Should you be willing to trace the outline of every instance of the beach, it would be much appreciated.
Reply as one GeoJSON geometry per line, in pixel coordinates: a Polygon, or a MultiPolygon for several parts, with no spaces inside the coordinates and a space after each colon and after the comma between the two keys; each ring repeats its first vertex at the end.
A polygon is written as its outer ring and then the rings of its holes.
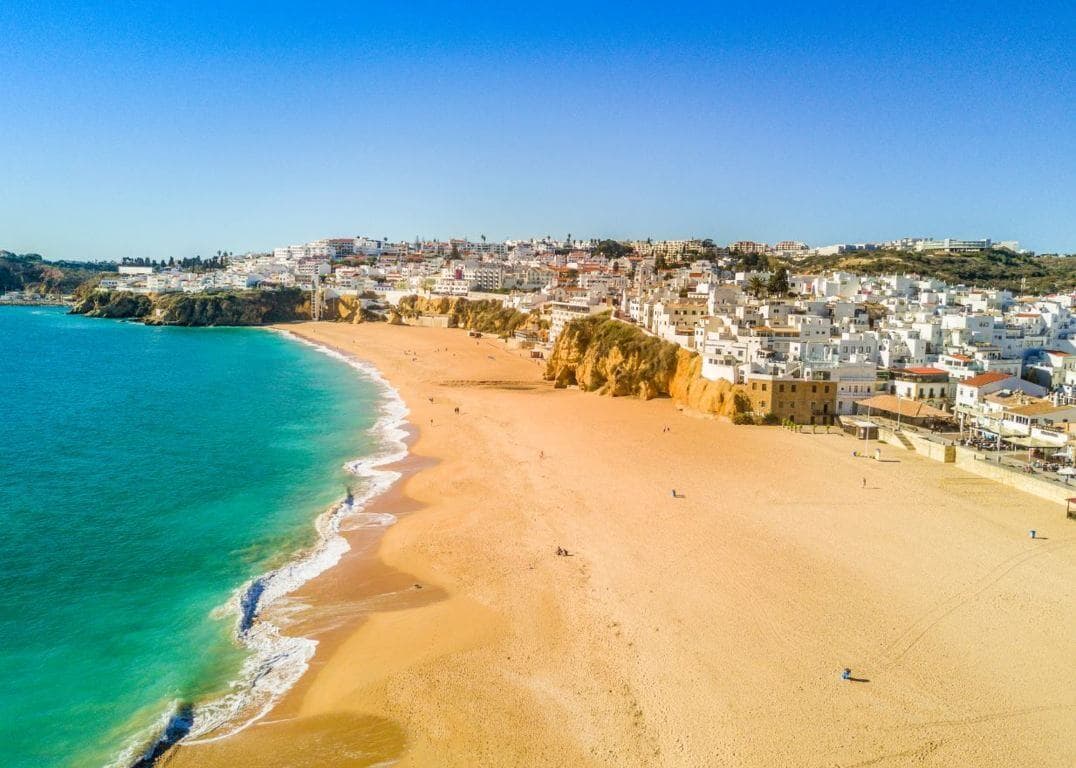
{"type": "Polygon", "coordinates": [[[344,531],[352,549],[337,565],[295,592],[287,631],[319,641],[310,669],[265,718],[229,738],[175,749],[161,763],[170,766],[861,766],[878,765],[1070,766],[1076,763],[1076,619],[1076,522],[1066,521],[1063,507],[883,444],[881,461],[851,455],[864,446],[846,436],[741,426],[681,411],[669,400],[638,401],[555,389],[541,379],[542,365],[494,338],[474,339],[459,330],[368,324],[302,323],[281,329],[373,364],[397,390],[410,410],[410,455],[397,466],[404,478],[370,507],[400,518],[384,532],[344,531]]]}

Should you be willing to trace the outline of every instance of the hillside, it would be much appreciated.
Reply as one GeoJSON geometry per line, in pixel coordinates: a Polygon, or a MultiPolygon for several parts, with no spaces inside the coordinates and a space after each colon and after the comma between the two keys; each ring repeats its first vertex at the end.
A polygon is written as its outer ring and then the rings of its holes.
{"type": "Polygon", "coordinates": [[[841,270],[864,275],[875,275],[889,273],[912,273],[940,279],[949,283],[1008,289],[1018,292],[1041,293],[1070,290],[1076,287],[1076,258],[1034,256],[1017,254],[1004,250],[993,250],[961,255],[949,255],[887,250],[881,251],[844,253],[830,256],[815,256],[787,265],[795,273],[820,273],[831,270],[841,270]]]}
{"type": "Polygon", "coordinates": [[[115,271],[116,267],[115,263],[103,262],[48,261],[38,254],[17,254],[4,250],[0,250],[0,292],[13,291],[26,291],[43,294],[72,294],[78,286],[100,274],[115,271]]]}

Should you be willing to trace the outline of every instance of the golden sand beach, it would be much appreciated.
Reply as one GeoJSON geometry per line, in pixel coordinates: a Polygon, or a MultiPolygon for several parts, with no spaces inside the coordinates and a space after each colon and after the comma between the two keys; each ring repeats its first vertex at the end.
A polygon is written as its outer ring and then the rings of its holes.
{"type": "Polygon", "coordinates": [[[1065,521],[1064,508],[886,445],[882,462],[851,456],[857,445],[847,436],[795,434],[778,428],[743,427],[678,411],[670,401],[614,399],[551,387],[541,380],[541,366],[493,339],[474,340],[461,331],[364,324],[307,323],[286,329],[374,363],[406,399],[416,432],[403,481],[377,504],[401,517],[378,541],[362,530],[348,534],[354,549],[338,566],[306,585],[297,597],[308,606],[289,630],[318,638],[319,648],[308,673],[264,720],[230,738],[175,750],[164,763],[171,766],[460,766],[1076,766],[1076,523],[1065,521]],[[857,681],[840,679],[846,666],[857,681]]]}

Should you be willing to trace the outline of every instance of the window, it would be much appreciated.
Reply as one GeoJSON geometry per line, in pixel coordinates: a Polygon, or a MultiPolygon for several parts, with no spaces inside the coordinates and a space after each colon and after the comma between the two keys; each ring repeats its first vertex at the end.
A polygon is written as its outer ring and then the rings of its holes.
{"type": "Polygon", "coordinates": [[[817,392],[817,385],[812,385],[811,392],[812,390],[812,394],[817,392]]]}

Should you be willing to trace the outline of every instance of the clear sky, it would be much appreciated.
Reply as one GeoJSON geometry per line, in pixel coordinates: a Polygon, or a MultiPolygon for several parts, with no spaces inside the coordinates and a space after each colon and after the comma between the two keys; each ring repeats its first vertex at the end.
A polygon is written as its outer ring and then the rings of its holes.
{"type": "Polygon", "coordinates": [[[223,3],[30,2],[2,0],[0,15],[0,247],[58,258],[164,257],[262,249],[327,236],[451,237],[574,236],[799,240],[815,245],[916,235],[1017,239],[1034,250],[1076,251],[1076,6],[1071,2],[787,3],[457,3],[453,2],[223,3]]]}

